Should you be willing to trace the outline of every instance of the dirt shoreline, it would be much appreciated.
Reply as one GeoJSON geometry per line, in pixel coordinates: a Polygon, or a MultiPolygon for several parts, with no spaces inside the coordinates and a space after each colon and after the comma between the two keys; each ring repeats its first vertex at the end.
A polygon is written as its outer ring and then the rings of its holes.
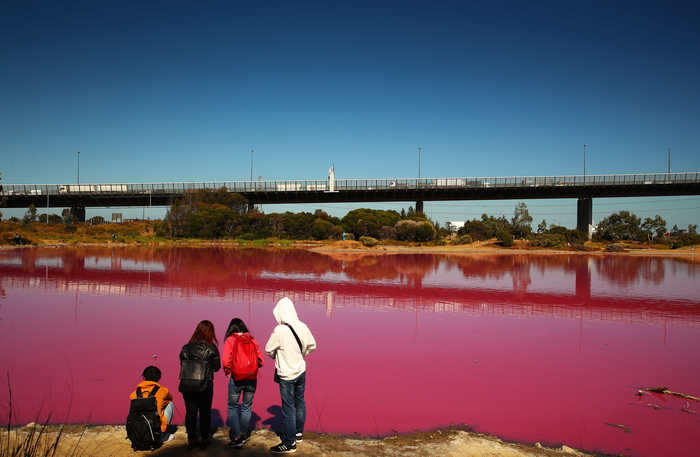
{"type": "Polygon", "coordinates": [[[119,248],[130,247],[153,248],[191,247],[195,248],[220,247],[235,249],[257,248],[268,249],[301,249],[324,254],[336,254],[341,253],[371,255],[394,254],[439,254],[462,255],[578,255],[601,256],[645,256],[679,258],[700,262],[700,249],[696,250],[696,246],[689,246],[677,249],[631,248],[615,252],[602,249],[576,250],[540,248],[529,249],[520,247],[504,248],[496,245],[492,242],[474,243],[470,245],[418,246],[392,245],[379,245],[372,247],[367,247],[356,241],[317,242],[311,241],[299,241],[292,243],[279,243],[272,241],[265,243],[230,241],[191,241],[161,243],[157,242],[151,243],[83,242],[68,243],[46,240],[37,245],[0,245],[0,250],[43,248],[65,248],[96,247],[119,248]]]}
{"type": "MultiPolygon", "coordinates": [[[[315,433],[305,433],[303,442],[298,444],[296,455],[302,456],[325,457],[375,456],[384,457],[425,456],[465,457],[532,457],[601,456],[601,454],[583,452],[564,445],[549,447],[537,443],[533,445],[505,441],[495,436],[478,433],[465,429],[450,428],[431,431],[392,435],[381,438],[315,433]]],[[[279,442],[277,435],[268,429],[255,430],[249,442],[241,449],[228,449],[228,429],[220,428],[214,435],[212,443],[206,450],[196,449],[188,450],[186,446],[186,435],[183,426],[179,426],[173,440],[166,443],[159,449],[151,452],[134,452],[131,448],[124,427],[115,425],[83,426],[72,425],[64,427],[55,457],[84,456],[117,457],[150,456],[167,457],[203,456],[216,457],[229,456],[233,454],[243,457],[270,456],[269,448],[279,442]]],[[[10,437],[11,443],[19,441],[34,429],[38,431],[40,426],[29,424],[12,430],[10,437]]],[[[41,438],[46,443],[54,442],[61,426],[50,426],[41,438]]],[[[7,430],[0,432],[0,443],[6,444],[7,434],[7,430]]]]}

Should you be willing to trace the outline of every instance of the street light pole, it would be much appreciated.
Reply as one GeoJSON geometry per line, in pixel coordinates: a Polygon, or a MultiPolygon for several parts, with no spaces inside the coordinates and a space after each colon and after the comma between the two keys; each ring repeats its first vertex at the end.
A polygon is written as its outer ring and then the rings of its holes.
{"type": "Polygon", "coordinates": [[[418,149],[418,177],[420,180],[421,174],[421,159],[422,147],[419,146],[418,149]]]}
{"type": "Polygon", "coordinates": [[[80,153],[78,150],[77,155],[77,184],[81,183],[80,182],[80,153]]]}
{"type": "Polygon", "coordinates": [[[250,169],[250,180],[252,183],[253,179],[253,158],[254,150],[255,149],[251,148],[250,153],[250,164],[251,162],[250,169]]]}
{"type": "Polygon", "coordinates": [[[587,144],[584,144],[583,147],[583,157],[584,161],[583,172],[584,180],[585,182],[586,172],[586,150],[587,144]]]}

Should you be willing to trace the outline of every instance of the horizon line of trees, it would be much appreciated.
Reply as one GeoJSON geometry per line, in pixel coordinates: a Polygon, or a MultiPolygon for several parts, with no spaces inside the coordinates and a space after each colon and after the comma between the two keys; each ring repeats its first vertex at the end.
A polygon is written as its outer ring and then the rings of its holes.
{"type": "MultiPolygon", "coordinates": [[[[267,238],[331,240],[345,238],[360,240],[367,244],[374,244],[378,240],[394,240],[414,242],[443,241],[447,238],[455,238],[453,242],[466,243],[496,239],[504,246],[512,246],[517,239],[525,240],[532,247],[561,247],[581,245],[587,240],[587,233],[553,224],[549,226],[544,218],[533,232],[532,225],[533,220],[525,203],[520,201],[515,207],[512,218],[482,214],[481,218],[466,221],[462,227],[454,227],[456,234],[448,228],[444,228],[411,207],[402,211],[362,208],[351,210],[341,218],[331,216],[319,209],[312,213],[306,212],[264,213],[251,207],[242,195],[221,188],[217,190],[197,190],[177,199],[168,210],[163,220],[155,223],[155,232],[158,236],[174,238],[237,238],[250,240],[267,238]]],[[[667,244],[677,247],[700,243],[696,224],[690,224],[686,230],[677,227],[667,230],[666,221],[659,215],[642,219],[626,210],[604,217],[597,226],[592,240],[608,242],[630,241],[667,244]]],[[[17,218],[10,219],[28,226],[33,222],[65,225],[67,229],[74,229],[74,217],[69,208],[64,209],[61,216],[44,214],[38,215],[35,205],[30,205],[21,221],[17,218]]],[[[103,216],[95,216],[87,222],[95,225],[105,223],[103,216]]]]}

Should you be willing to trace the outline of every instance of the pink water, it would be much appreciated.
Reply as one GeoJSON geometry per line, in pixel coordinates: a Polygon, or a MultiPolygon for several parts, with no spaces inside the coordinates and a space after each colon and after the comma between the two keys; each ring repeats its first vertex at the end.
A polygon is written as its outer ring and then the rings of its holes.
{"type": "MultiPolygon", "coordinates": [[[[320,348],[308,358],[307,430],[375,435],[462,424],[512,440],[559,444],[609,453],[639,456],[696,456],[700,416],[682,410],[700,411],[698,403],[652,394],[636,397],[640,386],[667,386],[672,390],[700,396],[700,266],[695,261],[640,257],[564,255],[544,256],[507,255],[461,256],[440,255],[332,256],[301,251],[279,250],[93,248],[0,251],[0,366],[3,378],[9,373],[16,424],[51,416],[51,422],[123,423],[128,407],[127,399],[146,364],[157,364],[164,372],[162,384],[175,391],[175,422],[182,424],[185,410],[177,389],[178,353],[200,319],[213,321],[220,341],[231,317],[242,317],[262,345],[275,324],[271,311],[276,300],[286,295],[296,303],[299,316],[311,327],[320,348]],[[626,425],[629,433],[605,423],[626,425]]],[[[253,407],[257,426],[271,427],[278,418],[280,401],[269,361],[262,371],[253,407]]],[[[222,418],[226,415],[226,379],[216,374],[214,408],[222,418]]],[[[8,391],[0,388],[0,417],[8,417],[8,391]]]]}

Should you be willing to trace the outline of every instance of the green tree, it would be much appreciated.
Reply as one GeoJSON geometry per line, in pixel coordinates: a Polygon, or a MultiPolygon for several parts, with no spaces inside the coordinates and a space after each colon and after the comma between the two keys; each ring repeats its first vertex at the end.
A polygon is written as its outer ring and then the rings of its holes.
{"type": "Polygon", "coordinates": [[[73,216],[69,208],[64,208],[61,213],[64,224],[68,226],[72,224],[73,220],[73,216]]]}
{"type": "Polygon", "coordinates": [[[514,209],[514,215],[511,221],[512,226],[511,231],[514,236],[518,238],[524,238],[532,232],[531,224],[533,219],[530,215],[526,205],[524,202],[519,202],[514,209]]]}
{"type": "Polygon", "coordinates": [[[688,234],[691,235],[697,235],[697,224],[689,224],[688,227],[688,234]]]}
{"type": "Polygon", "coordinates": [[[35,222],[37,219],[37,209],[35,205],[34,204],[30,204],[27,210],[24,215],[23,222],[27,223],[31,222],[35,222]]]}
{"type": "Polygon", "coordinates": [[[537,228],[537,232],[538,234],[542,234],[547,232],[547,223],[545,219],[543,219],[537,228]]]}
{"type": "Polygon", "coordinates": [[[490,230],[488,226],[482,221],[474,219],[470,221],[466,221],[464,225],[460,228],[459,228],[457,232],[460,237],[465,235],[469,235],[473,240],[478,241],[483,241],[491,238],[490,230]]]}
{"type": "Polygon", "coordinates": [[[393,210],[376,210],[365,208],[360,208],[349,212],[341,219],[341,223],[345,231],[353,234],[356,240],[363,236],[369,236],[380,239],[381,235],[381,227],[386,226],[393,227],[400,219],[400,214],[393,210]]]}
{"type": "Polygon", "coordinates": [[[498,217],[491,216],[484,213],[481,217],[481,221],[484,223],[487,228],[487,238],[491,238],[496,237],[498,232],[505,231],[511,232],[512,227],[510,222],[506,217],[502,215],[498,217]]]}
{"type": "Polygon", "coordinates": [[[647,217],[641,225],[641,229],[644,233],[646,235],[647,241],[651,242],[655,238],[659,239],[663,237],[666,231],[666,221],[657,214],[653,219],[648,217],[647,217]]]}
{"type": "Polygon", "coordinates": [[[596,238],[609,241],[630,240],[644,241],[646,237],[640,226],[640,218],[626,210],[623,210],[618,213],[614,213],[600,221],[597,227],[596,234],[596,238]]]}

